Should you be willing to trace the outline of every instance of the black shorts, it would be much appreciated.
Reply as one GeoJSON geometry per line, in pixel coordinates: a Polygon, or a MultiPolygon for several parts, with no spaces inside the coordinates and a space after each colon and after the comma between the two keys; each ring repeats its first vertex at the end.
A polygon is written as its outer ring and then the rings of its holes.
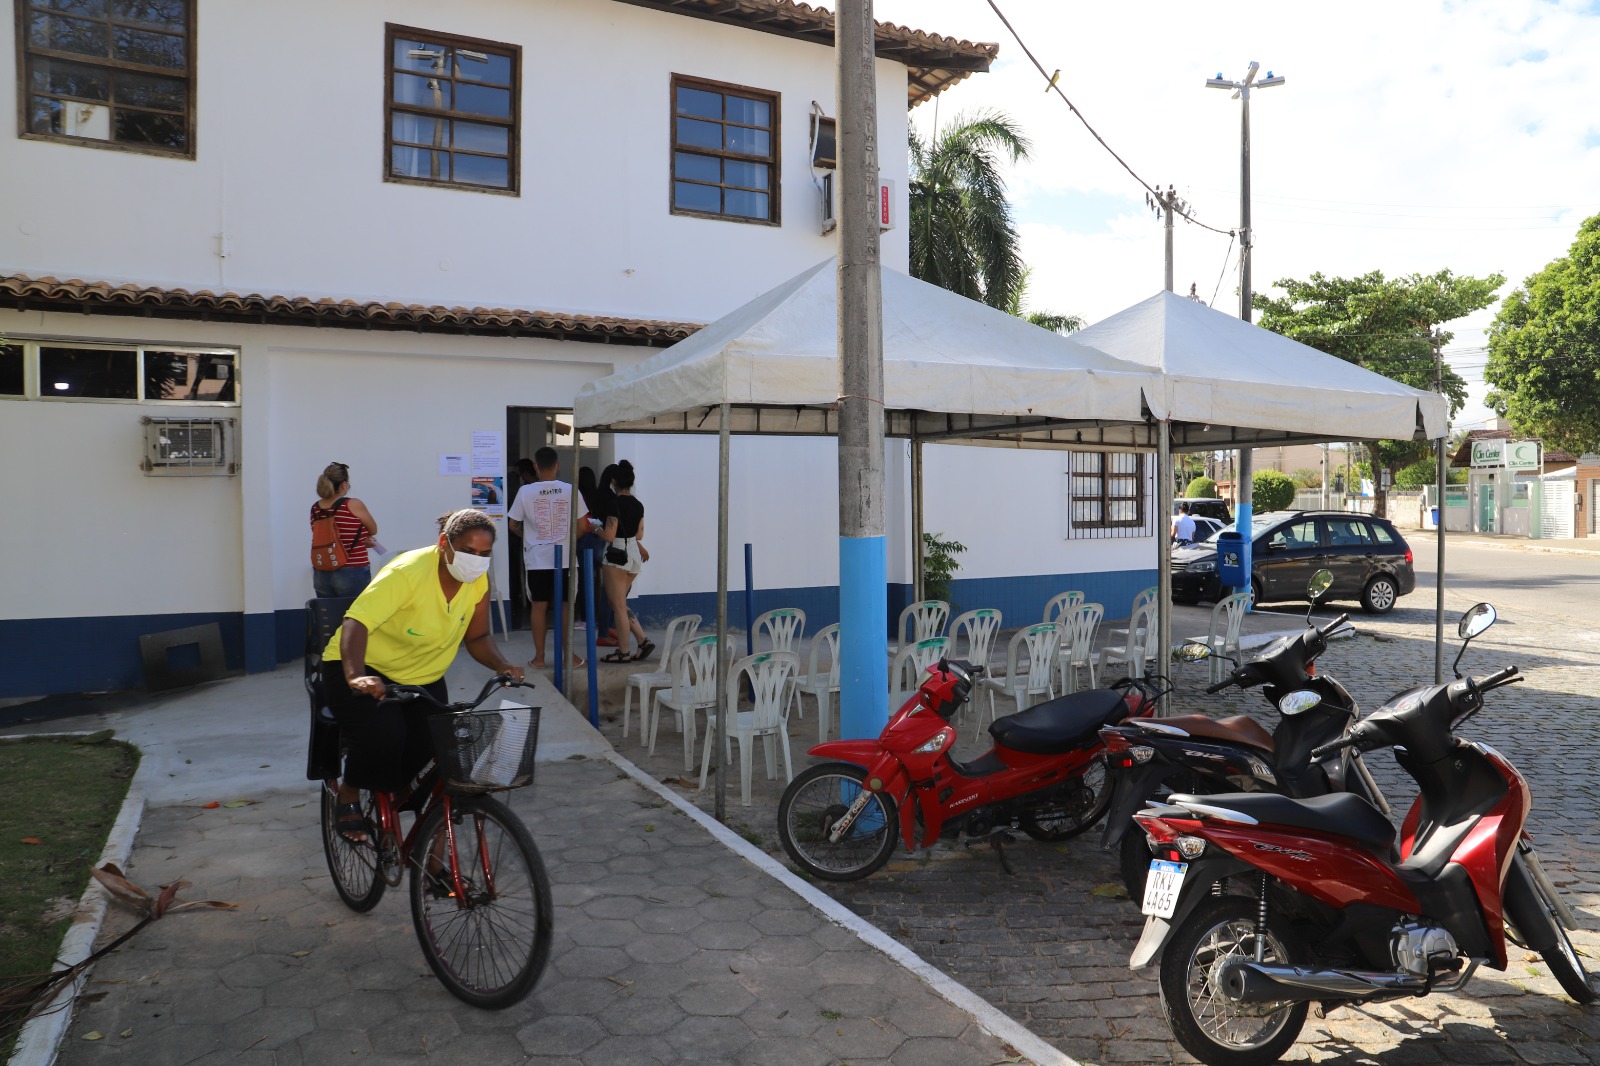
{"type": "Polygon", "coordinates": [[[555,599],[554,586],[554,569],[543,569],[541,570],[531,570],[527,572],[530,602],[553,603],[555,599]]]}

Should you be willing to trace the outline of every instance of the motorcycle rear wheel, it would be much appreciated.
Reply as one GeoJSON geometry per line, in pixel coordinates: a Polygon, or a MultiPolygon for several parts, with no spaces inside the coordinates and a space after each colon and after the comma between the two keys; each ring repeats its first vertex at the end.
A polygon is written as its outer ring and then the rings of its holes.
{"type": "Polygon", "coordinates": [[[883,866],[892,854],[899,826],[897,807],[893,799],[882,793],[871,793],[868,802],[844,836],[835,843],[827,837],[864,788],[865,771],[857,765],[839,762],[814,766],[794,778],[780,798],[777,815],[779,839],[784,849],[805,874],[828,881],[850,881],[865,878],[883,866]]]}
{"type": "Polygon", "coordinates": [[[1558,916],[1556,904],[1549,894],[1549,887],[1543,878],[1530,876],[1529,881],[1538,900],[1543,919],[1548,921],[1555,939],[1553,944],[1539,953],[1551,972],[1568,996],[1581,1005],[1586,1005],[1596,1001],[1597,995],[1593,983],[1558,916]]]}
{"type": "Polygon", "coordinates": [[[1030,838],[1043,841],[1060,841],[1079,835],[1100,821],[1110,804],[1112,792],[1108,782],[1105,758],[1099,755],[1086,767],[1082,776],[1061,786],[1050,800],[1024,810],[1018,814],[1018,824],[1030,838]]]}

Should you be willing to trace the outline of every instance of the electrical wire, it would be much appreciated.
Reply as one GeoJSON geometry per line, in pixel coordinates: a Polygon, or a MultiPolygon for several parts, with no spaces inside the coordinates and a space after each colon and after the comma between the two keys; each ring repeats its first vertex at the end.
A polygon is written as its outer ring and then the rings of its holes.
{"type": "Polygon", "coordinates": [[[1220,292],[1220,285],[1227,272],[1229,260],[1230,260],[1235,239],[1235,235],[1230,233],[1230,241],[1219,275],[1209,307],[1214,308],[1217,297],[1220,292]]]}
{"type": "MultiPolygon", "coordinates": [[[[1066,104],[1088,131],[1125,170],[1159,203],[1166,203],[1162,193],[1147,182],[1110,146],[1060,88],[1055,77],[1048,73],[1000,9],[995,0],[987,0],[988,4],[1016,41],[1019,47],[1038,70],[1047,83],[1047,91],[1054,91],[1066,104]]],[[[1215,233],[1236,237],[1236,230],[1223,230],[1200,221],[1191,214],[1185,206],[1173,201],[1172,210],[1187,221],[1215,233]]]]}

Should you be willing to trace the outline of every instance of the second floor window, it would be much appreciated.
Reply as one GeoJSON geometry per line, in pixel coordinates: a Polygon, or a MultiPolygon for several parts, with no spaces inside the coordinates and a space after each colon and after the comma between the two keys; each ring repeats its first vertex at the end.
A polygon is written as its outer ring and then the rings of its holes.
{"type": "Polygon", "coordinates": [[[437,34],[390,25],[386,32],[389,63],[386,145],[386,180],[514,193],[518,192],[518,110],[520,49],[516,46],[437,34]]]}
{"type": "Polygon", "coordinates": [[[194,0],[17,0],[19,40],[22,135],[87,145],[190,157],[194,156],[194,105],[193,50],[194,0]]]}
{"type": "Polygon", "coordinates": [[[778,173],[778,96],[773,93],[674,76],[672,83],[673,156],[671,204],[673,213],[727,218],[733,220],[777,224],[779,220],[778,173]]]}

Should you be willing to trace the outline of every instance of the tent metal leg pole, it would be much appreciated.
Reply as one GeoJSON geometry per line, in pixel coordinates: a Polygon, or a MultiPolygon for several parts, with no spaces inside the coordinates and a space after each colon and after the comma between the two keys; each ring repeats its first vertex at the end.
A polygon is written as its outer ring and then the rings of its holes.
{"type": "Polygon", "coordinates": [[[1250,448],[1241,448],[1238,452],[1237,474],[1234,489],[1237,503],[1235,513],[1235,529],[1243,534],[1241,545],[1241,560],[1246,583],[1235,591],[1248,592],[1252,589],[1253,568],[1253,454],[1250,448]]]}
{"type": "MultiPolygon", "coordinates": [[[[582,570],[571,525],[569,520],[564,557],[567,561],[568,579],[563,587],[568,590],[561,620],[563,630],[561,642],[563,653],[568,656],[567,662],[562,663],[560,672],[564,683],[562,695],[570,701],[572,685],[570,656],[577,651],[574,642],[576,607],[581,601],[581,582],[582,570]]],[[[572,429],[572,451],[571,474],[573,479],[571,492],[575,497],[581,458],[580,435],[575,420],[572,429]]],[[[578,506],[582,500],[573,499],[572,506],[578,506]]],[[[592,619],[593,612],[589,611],[587,618],[592,619]]],[[[585,622],[592,628],[593,622],[585,622]]]]}
{"type": "Polygon", "coordinates": [[[912,579],[914,601],[920,601],[926,598],[924,559],[925,553],[923,475],[923,443],[914,436],[911,440],[912,519],[911,526],[912,549],[911,554],[913,568],[912,579]]]}
{"type": "Polygon", "coordinates": [[[713,747],[717,760],[715,783],[714,815],[719,822],[726,822],[725,759],[728,715],[733,709],[726,705],[727,677],[729,668],[727,617],[729,549],[730,545],[729,516],[730,407],[725,401],[721,404],[719,436],[719,470],[717,552],[717,662],[716,721],[713,747]]]}
{"type": "Polygon", "coordinates": [[[1448,478],[1446,438],[1440,437],[1436,443],[1436,464],[1438,500],[1438,519],[1436,523],[1436,557],[1435,638],[1434,661],[1435,684],[1443,684],[1444,672],[1444,641],[1445,539],[1445,491],[1448,478]]]}
{"type": "MultiPolygon", "coordinates": [[[[1165,676],[1169,674],[1171,667],[1173,593],[1171,569],[1171,519],[1174,489],[1174,480],[1170,422],[1162,421],[1157,424],[1158,439],[1157,454],[1157,509],[1155,531],[1158,544],[1157,617],[1157,672],[1165,676]]],[[[1164,706],[1158,709],[1164,714],[1170,707],[1164,706]]]]}

